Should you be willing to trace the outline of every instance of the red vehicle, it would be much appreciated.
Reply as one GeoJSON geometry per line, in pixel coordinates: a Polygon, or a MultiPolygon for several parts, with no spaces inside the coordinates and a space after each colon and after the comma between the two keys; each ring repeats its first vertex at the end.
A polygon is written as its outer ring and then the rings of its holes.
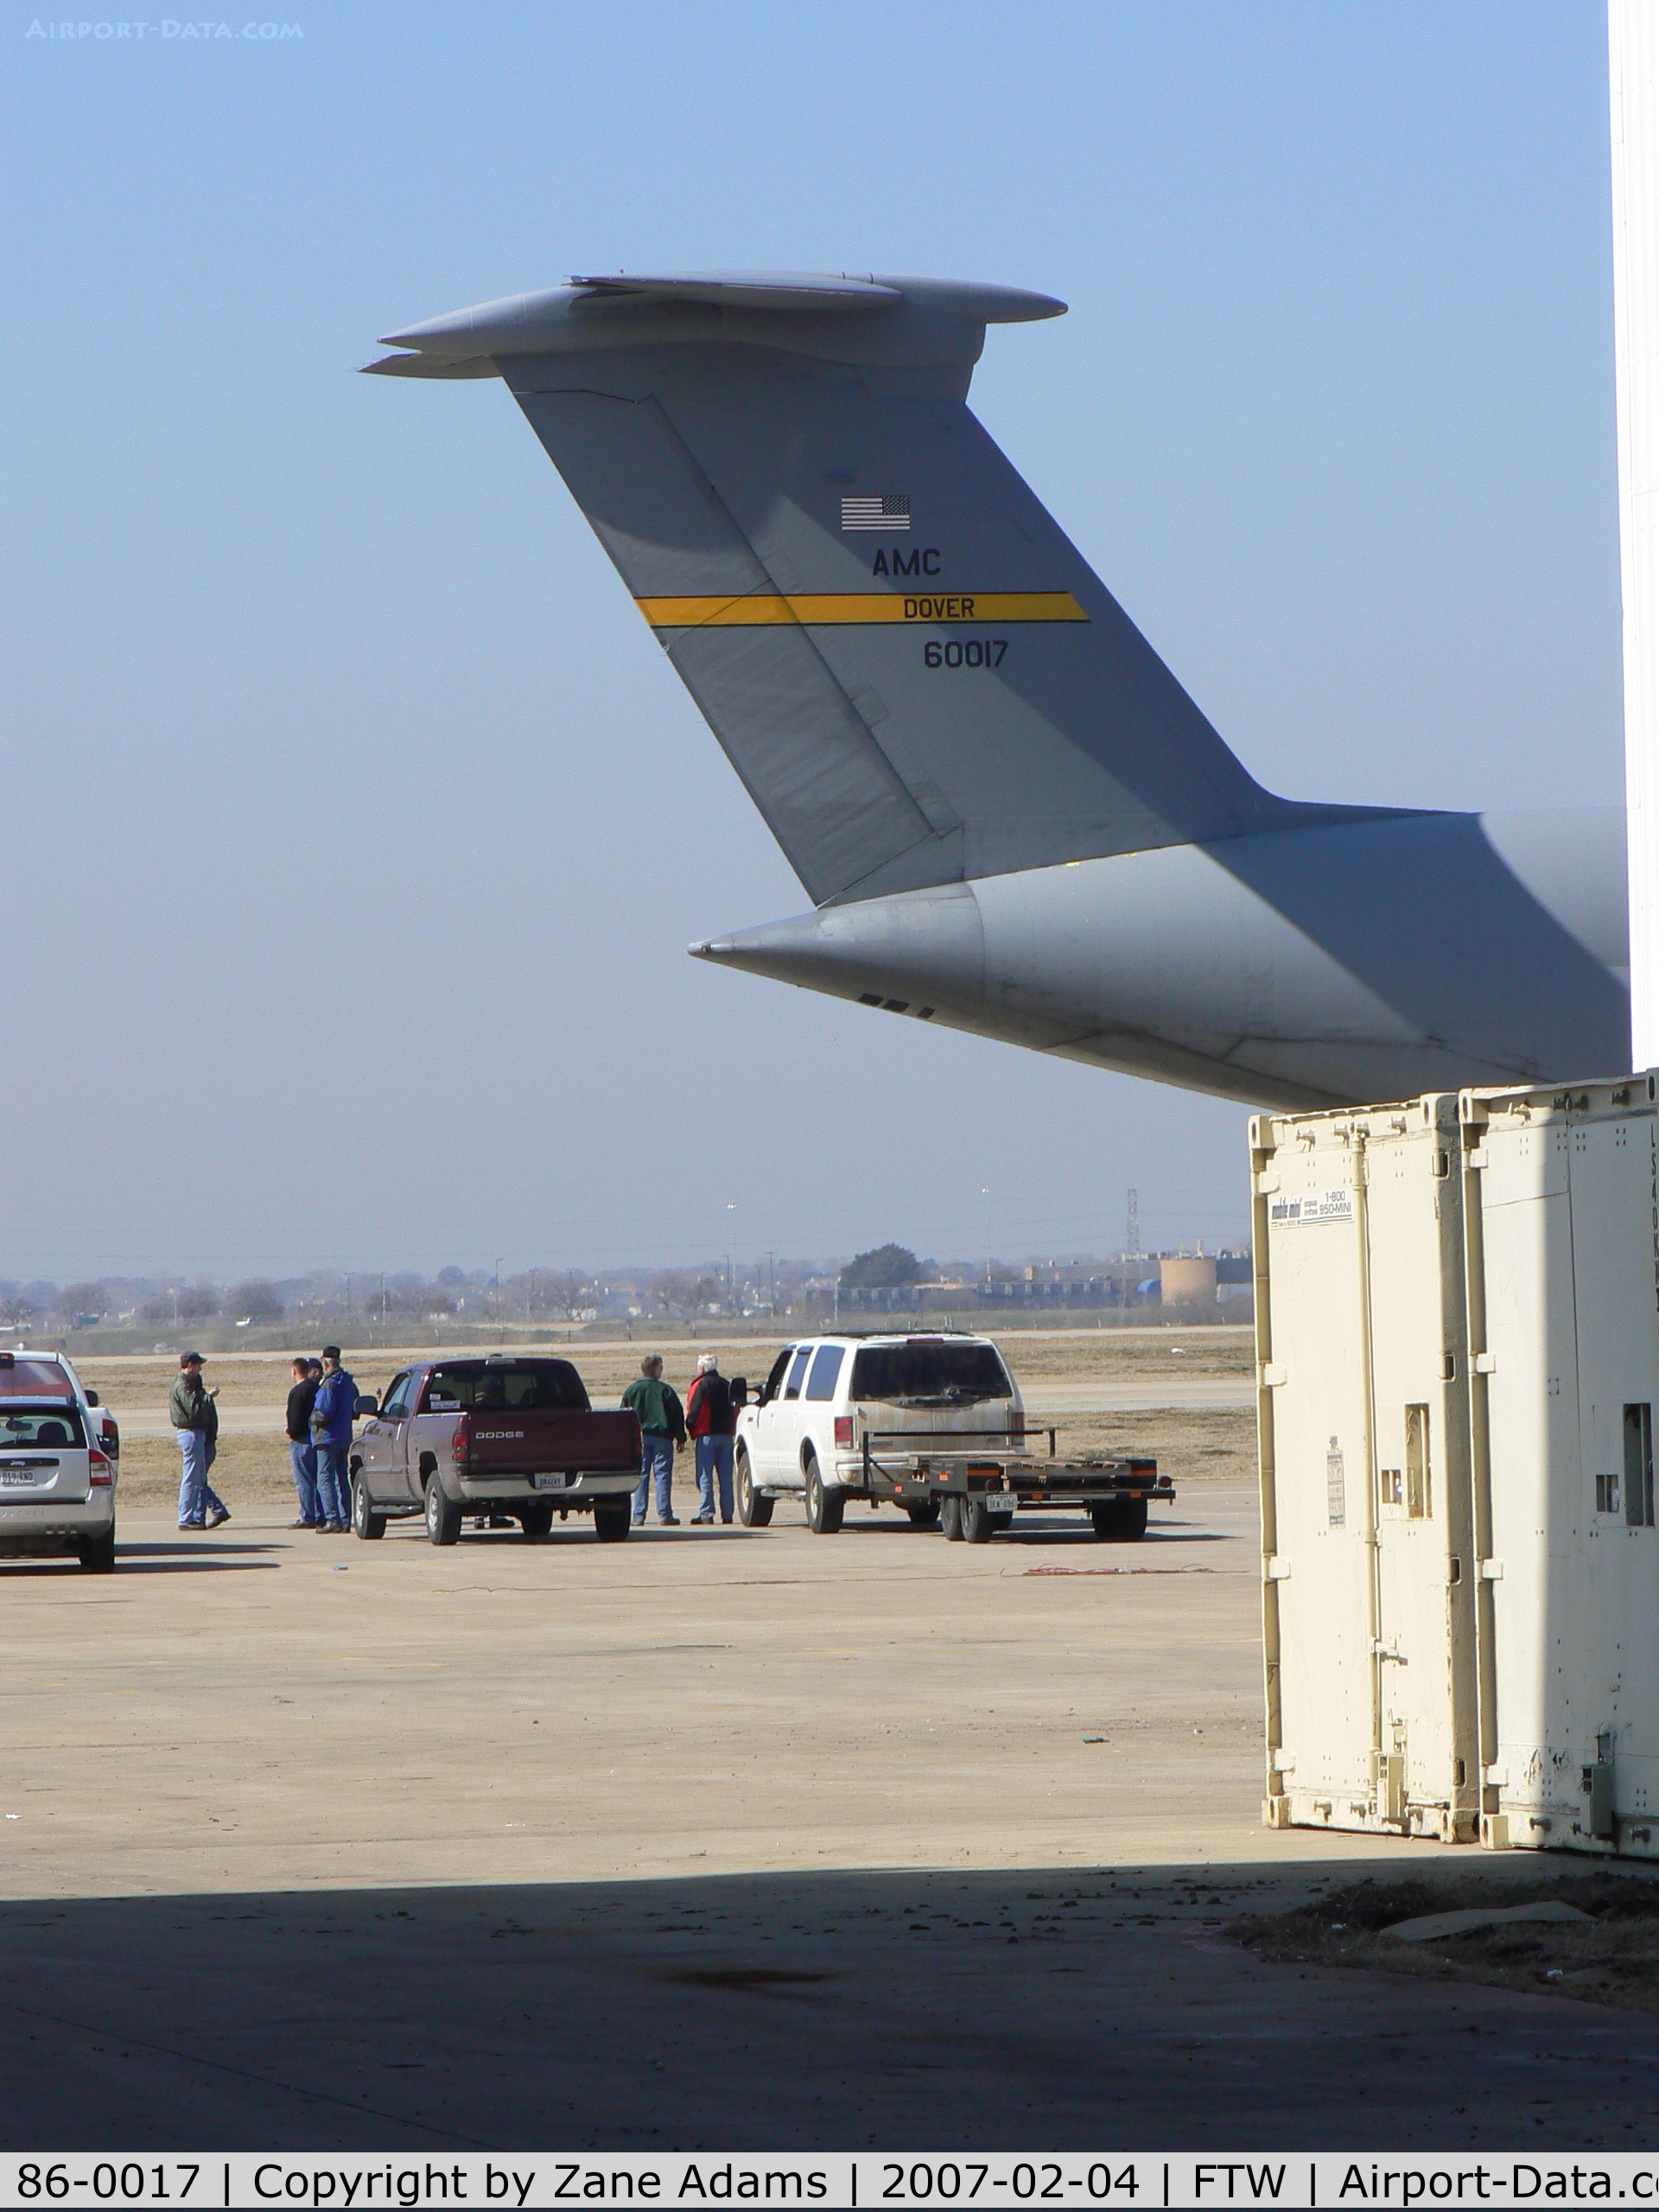
{"type": "Polygon", "coordinates": [[[367,1417],[352,1447],[353,1527],[360,1539],[383,1536],[388,1518],[423,1516],[434,1544],[453,1544],[469,1515],[492,1525],[515,1519],[529,1538],[544,1537],[556,1514],[592,1512],[600,1541],[624,1541],[631,1526],[631,1495],[639,1476],[642,1439],[632,1413],[594,1410],[577,1370],[568,1360],[521,1354],[436,1360],[411,1366],[395,1376],[382,1400],[359,1395],[356,1411],[367,1417]]]}

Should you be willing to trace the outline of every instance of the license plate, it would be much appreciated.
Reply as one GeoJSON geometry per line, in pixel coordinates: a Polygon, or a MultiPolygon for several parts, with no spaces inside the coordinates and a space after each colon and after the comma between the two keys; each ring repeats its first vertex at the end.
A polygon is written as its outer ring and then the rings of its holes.
{"type": "Polygon", "coordinates": [[[8,1487],[22,1486],[32,1486],[37,1478],[34,1470],[16,1471],[8,1469],[0,1471],[0,1483],[8,1487]]]}
{"type": "Polygon", "coordinates": [[[541,1491],[562,1491],[567,1488],[570,1478],[564,1472],[546,1472],[531,1475],[532,1490],[541,1491]]]}
{"type": "Polygon", "coordinates": [[[1017,1508],[1017,1499],[1014,1494],[1007,1492],[988,1492],[983,1495],[982,1502],[988,1511],[995,1513],[1014,1513],[1017,1508]]]}

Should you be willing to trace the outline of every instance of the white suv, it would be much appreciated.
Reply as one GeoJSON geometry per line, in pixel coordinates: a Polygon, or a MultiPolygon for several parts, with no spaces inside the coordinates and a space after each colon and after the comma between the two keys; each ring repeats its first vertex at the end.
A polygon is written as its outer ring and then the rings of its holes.
{"type": "MultiPolygon", "coordinates": [[[[813,1532],[830,1535],[841,1528],[848,1491],[866,1495],[866,1440],[873,1460],[934,1446],[1023,1452],[1024,1411],[1020,1392],[994,1343],[983,1337],[948,1332],[936,1335],[827,1336],[791,1344],[779,1354],[758,1395],[740,1411],[734,1448],[738,1512],[746,1526],[765,1526],[780,1494],[802,1497],[813,1532]]],[[[873,1484],[872,1491],[900,1505],[918,1526],[932,1527],[940,1519],[940,1502],[925,1484],[902,1481],[873,1484]]]]}
{"type": "Polygon", "coordinates": [[[113,1427],[62,1354],[0,1351],[0,1555],[73,1552],[89,1571],[108,1572],[115,1566],[115,1463],[113,1427]]]}

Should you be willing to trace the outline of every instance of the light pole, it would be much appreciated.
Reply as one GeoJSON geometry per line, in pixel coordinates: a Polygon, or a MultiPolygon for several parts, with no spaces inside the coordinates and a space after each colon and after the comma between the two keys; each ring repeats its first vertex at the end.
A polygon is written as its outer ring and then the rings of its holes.
{"type": "MultiPolygon", "coordinates": [[[[987,1281],[987,1296],[988,1300],[991,1294],[992,1265],[990,1209],[988,1202],[986,1209],[987,1281]]],[[[991,1193],[989,1186],[982,1186],[982,1194],[988,1201],[991,1193]]]]}

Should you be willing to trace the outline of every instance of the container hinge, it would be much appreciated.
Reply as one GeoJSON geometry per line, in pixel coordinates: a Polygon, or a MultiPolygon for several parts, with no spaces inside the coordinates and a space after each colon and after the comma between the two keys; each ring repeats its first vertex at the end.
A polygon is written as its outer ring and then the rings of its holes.
{"type": "Polygon", "coordinates": [[[1266,1563],[1266,1579],[1270,1581],[1282,1581],[1290,1579],[1292,1571],[1290,1560],[1283,1554],[1272,1554],[1268,1557],[1266,1563]]]}
{"type": "Polygon", "coordinates": [[[1276,1773],[1289,1773],[1294,1771],[1296,1761],[1294,1752],[1276,1748],[1272,1751],[1270,1763],[1272,1770],[1276,1773]]]}
{"type": "Polygon", "coordinates": [[[1501,1763],[1482,1767],[1482,1779],[1484,1786],[1494,1788],[1507,1787],[1510,1779],[1508,1764],[1501,1763]]]}
{"type": "Polygon", "coordinates": [[[1471,1372],[1478,1375],[1490,1376],[1497,1372],[1497,1363],[1496,1355],[1489,1351],[1473,1355],[1471,1361],[1471,1372]]]}
{"type": "Polygon", "coordinates": [[[1274,1363],[1263,1363],[1260,1369],[1260,1387],[1270,1389],[1284,1386],[1287,1380],[1287,1370],[1281,1365],[1274,1363]]]}
{"type": "Polygon", "coordinates": [[[1402,1664],[1409,1663],[1405,1655],[1395,1647],[1388,1646],[1380,1639],[1371,1639],[1370,1649],[1373,1656],[1382,1661],[1402,1664]]]}
{"type": "Polygon", "coordinates": [[[1255,1188],[1257,1195],[1268,1196],[1276,1193],[1281,1187],[1280,1173],[1275,1167],[1263,1171],[1255,1179],[1255,1188]]]}
{"type": "Polygon", "coordinates": [[[1485,1169],[1489,1164],[1489,1154],[1486,1147],[1483,1145],[1472,1147],[1465,1154],[1465,1165],[1466,1168],[1478,1171],[1485,1169]]]}
{"type": "Polygon", "coordinates": [[[1495,1581],[1503,1580],[1504,1569],[1503,1560],[1492,1558],[1480,1562],[1480,1574],[1482,1579],[1490,1581],[1495,1581]]]}

